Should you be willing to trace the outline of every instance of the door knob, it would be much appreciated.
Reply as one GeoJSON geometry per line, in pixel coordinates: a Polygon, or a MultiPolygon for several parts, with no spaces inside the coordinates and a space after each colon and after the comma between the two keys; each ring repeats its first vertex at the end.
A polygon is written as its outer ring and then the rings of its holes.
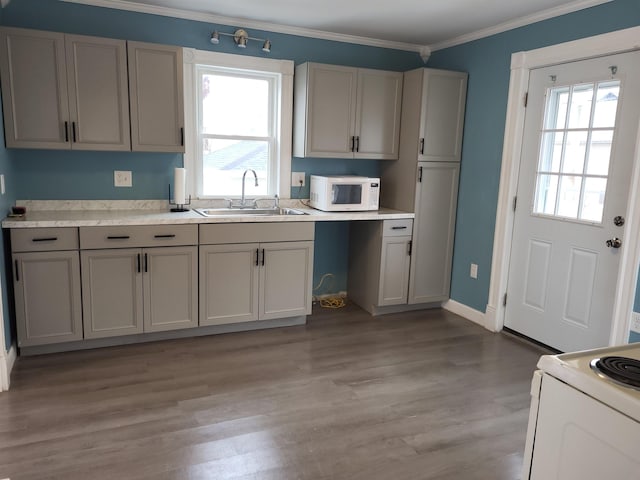
{"type": "Polygon", "coordinates": [[[610,239],[606,241],[606,243],[607,247],[612,248],[620,248],[622,244],[622,242],[619,238],[615,237],[617,238],[610,239]]]}

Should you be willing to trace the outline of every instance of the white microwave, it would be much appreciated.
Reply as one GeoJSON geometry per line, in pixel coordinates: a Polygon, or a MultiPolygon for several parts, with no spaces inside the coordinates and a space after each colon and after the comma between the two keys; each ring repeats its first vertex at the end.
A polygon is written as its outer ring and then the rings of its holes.
{"type": "Polygon", "coordinates": [[[379,204],[380,179],[357,176],[326,176],[310,175],[310,206],[323,211],[359,211],[378,210],[379,204]]]}

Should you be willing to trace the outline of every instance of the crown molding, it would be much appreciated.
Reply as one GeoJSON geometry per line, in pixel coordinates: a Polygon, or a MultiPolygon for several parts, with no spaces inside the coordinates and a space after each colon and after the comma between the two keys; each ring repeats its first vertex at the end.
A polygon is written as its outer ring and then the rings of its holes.
{"type": "Polygon", "coordinates": [[[498,25],[466,34],[447,40],[430,45],[429,48],[433,51],[440,50],[494,35],[541,21],[595,6],[613,1],[614,0],[578,0],[573,2],[512,20],[498,25]]]}
{"type": "Polygon", "coordinates": [[[72,3],[144,13],[209,23],[234,26],[242,25],[244,28],[248,28],[298,36],[369,46],[393,49],[420,53],[423,47],[422,45],[384,40],[329,32],[305,28],[282,25],[252,20],[211,14],[167,7],[155,6],[120,0],[60,0],[67,3],[72,3]]]}
{"type": "MultiPolygon", "coordinates": [[[[137,12],[209,23],[234,26],[241,25],[247,28],[318,39],[415,52],[419,53],[425,62],[432,52],[470,42],[534,23],[595,6],[613,1],[614,0],[577,0],[567,4],[552,8],[483,29],[429,45],[423,45],[391,41],[343,34],[245,19],[198,12],[181,9],[141,4],[134,1],[112,0],[59,0],[68,3],[72,3],[137,12]]],[[[11,0],[0,0],[2,7],[6,6],[11,0]]]]}

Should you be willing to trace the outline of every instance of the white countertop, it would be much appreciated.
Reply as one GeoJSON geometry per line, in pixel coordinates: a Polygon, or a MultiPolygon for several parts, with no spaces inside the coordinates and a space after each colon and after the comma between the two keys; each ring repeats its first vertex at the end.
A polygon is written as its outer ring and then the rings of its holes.
{"type": "Polygon", "coordinates": [[[356,212],[325,212],[306,207],[301,207],[299,203],[292,205],[283,201],[283,206],[288,206],[304,211],[307,215],[251,215],[247,213],[210,217],[205,217],[192,210],[185,212],[169,212],[168,208],[158,209],[149,208],[115,209],[98,209],[94,210],[76,209],[65,209],[35,210],[28,208],[27,213],[22,217],[8,217],[3,220],[2,228],[68,227],[131,225],[176,224],[280,222],[307,222],[404,219],[414,218],[414,214],[390,209],[381,209],[376,211],[356,212]]]}

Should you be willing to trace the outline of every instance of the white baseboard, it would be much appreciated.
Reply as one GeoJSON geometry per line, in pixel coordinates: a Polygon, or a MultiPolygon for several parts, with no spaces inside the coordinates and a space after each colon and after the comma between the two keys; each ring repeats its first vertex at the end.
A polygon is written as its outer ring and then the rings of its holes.
{"type": "Polygon", "coordinates": [[[446,310],[456,314],[481,326],[487,329],[485,322],[485,314],[468,306],[451,299],[443,303],[442,307],[446,310]]]}
{"type": "Polygon", "coordinates": [[[0,392],[9,390],[10,382],[10,375],[16,360],[17,354],[15,344],[13,344],[5,356],[0,356],[0,392]]]}

